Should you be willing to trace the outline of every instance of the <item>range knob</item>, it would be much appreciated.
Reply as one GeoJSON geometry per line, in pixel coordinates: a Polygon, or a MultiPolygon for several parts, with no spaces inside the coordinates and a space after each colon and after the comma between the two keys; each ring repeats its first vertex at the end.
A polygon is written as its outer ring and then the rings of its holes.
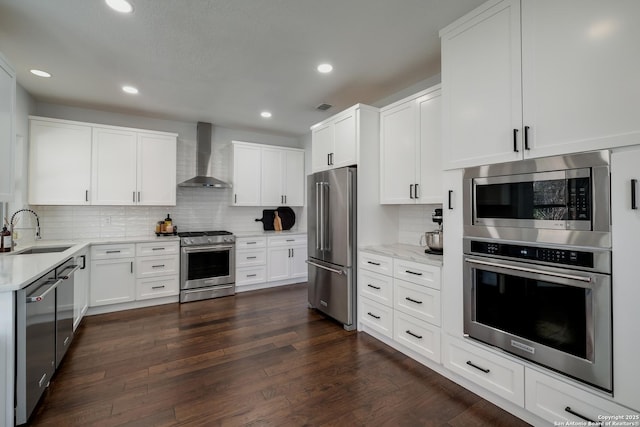
{"type": "Polygon", "coordinates": [[[185,244],[191,244],[192,242],[192,240],[187,238],[185,238],[184,241],[185,244]]]}

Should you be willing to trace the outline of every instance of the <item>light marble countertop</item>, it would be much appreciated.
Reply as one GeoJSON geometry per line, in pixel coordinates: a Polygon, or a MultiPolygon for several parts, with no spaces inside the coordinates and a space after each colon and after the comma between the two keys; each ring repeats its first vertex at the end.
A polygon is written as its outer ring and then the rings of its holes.
{"type": "Polygon", "coordinates": [[[443,266],[443,259],[442,255],[429,254],[425,253],[425,248],[420,246],[396,243],[397,244],[377,245],[360,247],[359,250],[375,253],[401,259],[438,266],[443,266]]]}
{"type": "Polygon", "coordinates": [[[41,240],[27,243],[17,247],[15,253],[0,253],[0,292],[9,292],[18,290],[23,288],[47,272],[73,256],[78,252],[91,245],[102,244],[155,242],[166,241],[179,241],[178,236],[151,236],[147,237],[123,238],[101,238],[86,240],[41,240]],[[69,249],[59,252],[31,254],[20,254],[19,251],[41,247],[60,247],[69,245],[69,249]]]}
{"type": "Polygon", "coordinates": [[[267,231],[250,232],[246,232],[234,233],[237,238],[255,237],[264,236],[271,236],[283,234],[307,234],[307,230],[290,229],[292,230],[275,231],[271,230],[267,231]]]}

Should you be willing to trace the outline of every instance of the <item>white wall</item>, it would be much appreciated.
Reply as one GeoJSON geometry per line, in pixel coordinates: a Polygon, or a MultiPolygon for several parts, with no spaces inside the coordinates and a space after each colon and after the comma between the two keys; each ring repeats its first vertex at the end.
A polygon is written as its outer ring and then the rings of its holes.
{"type": "Polygon", "coordinates": [[[442,205],[402,205],[399,207],[398,224],[398,242],[406,244],[418,245],[420,241],[420,237],[427,231],[433,231],[437,229],[439,225],[432,221],[432,214],[435,208],[442,208],[442,205]]]}
{"type": "MultiPolygon", "coordinates": [[[[153,234],[155,223],[170,214],[180,231],[225,229],[237,233],[262,231],[262,223],[253,220],[262,216],[262,207],[229,207],[232,189],[183,188],[177,187],[177,206],[168,207],[66,206],[33,206],[41,217],[42,235],[44,239],[131,237],[145,237],[153,234]]],[[[34,115],[87,122],[172,132],[178,133],[177,170],[177,181],[181,182],[195,176],[196,140],[196,123],[167,120],[44,103],[38,103],[34,115]]],[[[209,169],[215,177],[230,181],[230,142],[236,140],[299,148],[303,146],[303,142],[296,138],[264,133],[217,127],[214,122],[212,138],[212,162],[209,169]]],[[[296,215],[296,228],[306,231],[306,220],[301,208],[293,208],[296,215]]]]}

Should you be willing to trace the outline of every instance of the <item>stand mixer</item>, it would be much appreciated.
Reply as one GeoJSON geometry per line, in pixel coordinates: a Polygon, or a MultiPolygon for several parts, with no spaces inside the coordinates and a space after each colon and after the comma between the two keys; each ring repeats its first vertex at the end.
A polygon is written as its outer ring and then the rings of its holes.
{"type": "Polygon", "coordinates": [[[426,232],[424,235],[427,248],[425,249],[425,253],[435,254],[439,255],[443,253],[443,240],[442,217],[442,210],[443,209],[439,208],[434,210],[432,214],[432,221],[438,225],[438,230],[430,232],[426,232]]]}

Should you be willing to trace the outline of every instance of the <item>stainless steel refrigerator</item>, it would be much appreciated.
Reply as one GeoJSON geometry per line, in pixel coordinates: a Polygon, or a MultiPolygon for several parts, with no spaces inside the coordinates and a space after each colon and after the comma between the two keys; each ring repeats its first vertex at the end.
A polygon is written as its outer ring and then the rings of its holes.
{"type": "Polygon", "coordinates": [[[346,330],[356,329],[356,319],[356,208],[357,169],[353,166],[315,173],[307,177],[308,215],[308,264],[309,272],[308,301],[310,306],[343,323],[346,330]]]}

